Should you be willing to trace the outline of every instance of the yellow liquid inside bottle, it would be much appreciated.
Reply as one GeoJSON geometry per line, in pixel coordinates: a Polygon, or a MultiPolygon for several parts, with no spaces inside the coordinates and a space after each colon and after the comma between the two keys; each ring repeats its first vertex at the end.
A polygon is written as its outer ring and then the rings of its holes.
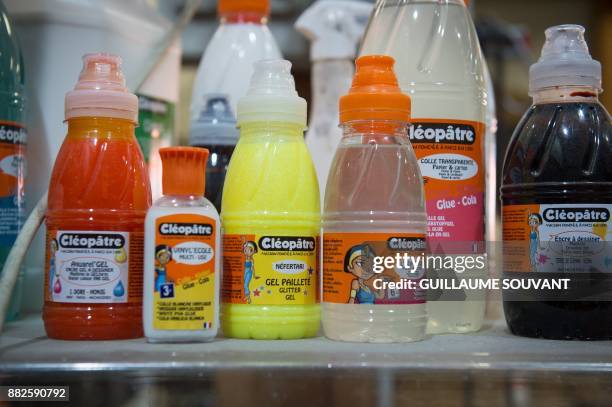
{"type": "MultiPolygon", "coordinates": [[[[303,138],[303,128],[299,124],[275,122],[261,123],[246,123],[241,126],[241,136],[231,159],[224,187],[222,205],[222,221],[225,235],[289,236],[312,237],[317,238],[320,232],[320,208],[319,191],[315,169],[303,138]]],[[[309,301],[265,304],[258,298],[248,303],[230,303],[224,297],[221,318],[224,335],[228,337],[262,339],[296,339],[315,336],[320,328],[320,317],[318,272],[315,265],[309,301]]],[[[269,275],[269,270],[262,269],[255,260],[254,279],[259,274],[269,275]]],[[[256,284],[263,284],[265,279],[261,278],[256,284]]]]}

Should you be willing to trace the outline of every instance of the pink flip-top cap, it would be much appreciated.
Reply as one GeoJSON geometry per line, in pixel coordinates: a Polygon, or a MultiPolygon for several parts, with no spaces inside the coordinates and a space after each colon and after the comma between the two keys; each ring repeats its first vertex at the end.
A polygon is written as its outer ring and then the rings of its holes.
{"type": "Polygon", "coordinates": [[[74,90],[67,92],[65,99],[65,120],[76,117],[109,117],[130,120],[137,123],[138,118],[138,98],[125,87],[125,80],[121,68],[121,57],[104,53],[96,53],[83,55],[83,67],[74,90]]]}

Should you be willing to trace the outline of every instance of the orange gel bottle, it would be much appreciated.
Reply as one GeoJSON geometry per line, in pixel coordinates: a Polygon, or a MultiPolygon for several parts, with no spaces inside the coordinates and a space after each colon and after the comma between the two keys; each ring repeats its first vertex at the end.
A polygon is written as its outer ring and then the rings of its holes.
{"type": "Polygon", "coordinates": [[[84,66],[75,89],[66,94],[65,110],[68,132],[57,158],[52,173],[48,197],[45,284],[44,324],[48,337],[58,339],[124,339],[142,337],[142,296],[144,219],[151,202],[150,185],[143,157],[134,134],[138,113],[138,99],[126,89],[119,57],[106,54],[90,54],[83,57],[84,66]]]}

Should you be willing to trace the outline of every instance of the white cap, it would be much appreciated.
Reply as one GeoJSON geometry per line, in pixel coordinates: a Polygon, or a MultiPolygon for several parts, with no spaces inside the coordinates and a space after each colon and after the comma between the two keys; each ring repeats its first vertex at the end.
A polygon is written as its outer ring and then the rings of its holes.
{"type": "Polygon", "coordinates": [[[336,0],[319,0],[307,9],[298,19],[294,27],[311,41],[310,60],[335,59],[354,59],[357,51],[357,46],[362,37],[373,7],[372,4],[360,1],[336,0]]]}
{"type": "Polygon", "coordinates": [[[284,60],[278,59],[257,61],[254,65],[254,70],[247,94],[238,101],[237,114],[238,125],[248,122],[264,122],[268,121],[297,123],[306,126],[306,115],[307,108],[306,101],[297,94],[294,79],[291,73],[291,62],[284,60]]]}
{"type": "Polygon", "coordinates": [[[546,88],[558,86],[586,86],[591,87],[601,92],[601,66],[599,62],[591,58],[587,44],[583,37],[585,29],[581,26],[568,24],[550,27],[545,31],[546,39],[541,55],[538,61],[530,67],[530,93],[546,88]]]}

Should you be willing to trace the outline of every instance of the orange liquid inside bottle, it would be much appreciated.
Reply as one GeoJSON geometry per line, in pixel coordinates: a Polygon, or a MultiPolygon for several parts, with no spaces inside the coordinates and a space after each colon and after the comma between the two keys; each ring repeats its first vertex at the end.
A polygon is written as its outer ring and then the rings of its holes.
{"type": "MultiPolygon", "coordinates": [[[[142,337],[142,297],[144,218],[151,203],[151,193],[148,175],[143,156],[134,134],[137,105],[124,117],[114,117],[112,112],[105,117],[106,110],[98,106],[90,111],[96,115],[88,116],[83,109],[67,115],[68,131],[53,168],[48,196],[45,289],[45,301],[43,316],[46,332],[51,339],[120,339],[142,337]]],[[[85,93],[87,99],[75,101],[78,108],[92,98],[92,93],[85,93]]]]}

